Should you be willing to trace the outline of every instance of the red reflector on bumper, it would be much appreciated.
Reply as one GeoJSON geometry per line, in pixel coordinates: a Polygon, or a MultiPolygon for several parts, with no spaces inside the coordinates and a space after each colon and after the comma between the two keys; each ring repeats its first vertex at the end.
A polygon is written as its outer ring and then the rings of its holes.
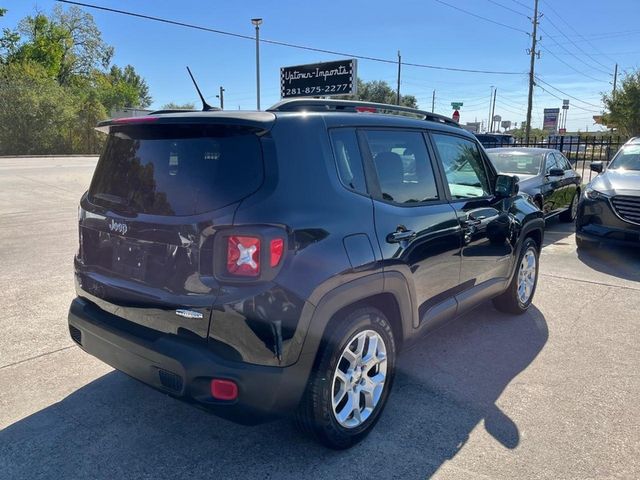
{"type": "Polygon", "coordinates": [[[237,399],[238,395],[238,388],[235,382],[229,380],[213,379],[211,382],[211,393],[214,398],[220,400],[224,400],[228,401],[237,399]]]}

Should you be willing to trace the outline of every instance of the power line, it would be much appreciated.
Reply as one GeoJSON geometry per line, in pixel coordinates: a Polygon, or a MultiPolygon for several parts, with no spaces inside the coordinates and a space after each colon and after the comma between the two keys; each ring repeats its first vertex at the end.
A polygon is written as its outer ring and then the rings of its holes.
{"type": "Polygon", "coordinates": [[[584,72],[579,70],[570,64],[559,57],[553,52],[541,45],[541,49],[548,53],[569,68],[579,74],[590,79],[595,81],[604,83],[608,83],[608,80],[604,80],[596,78],[584,72]]]}
{"type": "MultiPolygon", "coordinates": [[[[547,21],[568,40],[579,50],[594,60],[598,64],[608,70],[604,73],[608,73],[609,66],[603,64],[592,57],[569,37],[550,19],[547,14],[546,19],[547,21]]],[[[565,48],[560,45],[556,42],[555,43],[560,46],[566,50],[565,48]]],[[[596,70],[603,71],[592,66],[596,70]]]]}
{"type": "Polygon", "coordinates": [[[483,20],[503,27],[529,35],[529,33],[524,30],[502,23],[479,15],[469,11],[450,4],[441,0],[433,0],[436,2],[444,5],[469,15],[483,20]]]}
{"type": "MultiPolygon", "coordinates": [[[[255,41],[255,37],[201,26],[173,20],[116,9],[100,6],[69,0],[56,0],[57,2],[85,7],[144,19],[208,32],[232,37],[255,41]]],[[[396,65],[399,64],[397,60],[386,59],[375,57],[342,52],[306,46],[268,39],[260,38],[261,43],[329,54],[339,56],[348,57],[396,65]]],[[[436,65],[402,62],[401,65],[430,69],[470,73],[505,75],[521,75],[521,72],[493,71],[440,66],[436,65]]]]}
{"type": "MultiPolygon", "coordinates": [[[[573,26],[573,25],[564,19],[551,4],[551,3],[544,0],[544,2],[555,14],[561,21],[565,24],[576,34],[582,39],[588,43],[597,52],[601,53],[595,45],[585,37],[577,30],[573,26]]],[[[598,63],[591,55],[583,51],[572,39],[571,41],[572,43],[591,58],[598,63]]],[[[605,54],[613,63],[616,63],[617,61],[605,54]]],[[[600,64],[606,68],[608,68],[607,66],[600,64]]],[[[565,38],[564,32],[561,32],[565,38]]]]}
{"type": "Polygon", "coordinates": [[[594,107],[598,108],[602,108],[602,106],[587,102],[567,93],[548,83],[543,80],[538,76],[536,76],[536,80],[542,83],[568,97],[585,104],[594,107]]]}
{"type": "MultiPolygon", "coordinates": [[[[562,98],[547,90],[543,87],[536,83],[536,87],[555,98],[560,100],[564,100],[562,98]]],[[[582,107],[578,105],[573,105],[573,108],[576,108],[585,111],[593,113],[600,113],[599,111],[587,109],[582,107]]]]}
{"type": "Polygon", "coordinates": [[[527,15],[520,12],[507,6],[493,0],[487,0],[488,2],[521,16],[528,18],[528,16],[527,15]]]}
{"type": "Polygon", "coordinates": [[[517,4],[525,8],[530,11],[531,9],[531,7],[517,0],[512,0],[512,2],[517,4]]]}

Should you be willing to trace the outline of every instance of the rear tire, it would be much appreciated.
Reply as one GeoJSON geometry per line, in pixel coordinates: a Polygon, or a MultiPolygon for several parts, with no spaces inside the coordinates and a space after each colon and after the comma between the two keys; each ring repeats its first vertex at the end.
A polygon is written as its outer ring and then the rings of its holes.
{"type": "Polygon", "coordinates": [[[577,213],[577,206],[579,199],[579,193],[577,190],[573,197],[568,209],[561,213],[559,216],[560,221],[568,223],[575,221],[577,213]]]}
{"type": "Polygon", "coordinates": [[[517,314],[523,314],[530,306],[534,296],[537,284],[539,268],[539,248],[536,242],[529,237],[524,240],[516,266],[517,269],[509,286],[505,292],[499,296],[493,299],[494,306],[499,310],[506,313],[517,314]]]}
{"type": "Polygon", "coordinates": [[[396,352],[392,329],[385,315],[377,309],[368,307],[355,310],[336,323],[323,341],[303,398],[296,413],[296,422],[299,428],[326,446],[333,449],[346,449],[360,442],[372,430],[385,406],[394,379],[396,352]]]}

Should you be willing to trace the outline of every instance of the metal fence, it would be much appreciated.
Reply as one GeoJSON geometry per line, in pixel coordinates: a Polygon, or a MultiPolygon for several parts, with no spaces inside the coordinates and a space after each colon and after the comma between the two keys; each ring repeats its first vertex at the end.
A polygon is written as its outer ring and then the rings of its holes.
{"type": "Polygon", "coordinates": [[[594,173],[590,169],[591,162],[596,161],[600,161],[607,162],[611,160],[620,147],[624,144],[626,139],[620,136],[588,136],[572,135],[562,136],[558,135],[545,138],[530,138],[528,143],[521,139],[517,139],[515,145],[503,145],[504,147],[513,146],[548,148],[556,149],[562,152],[569,160],[577,172],[581,174],[584,182],[590,181],[594,173]]]}

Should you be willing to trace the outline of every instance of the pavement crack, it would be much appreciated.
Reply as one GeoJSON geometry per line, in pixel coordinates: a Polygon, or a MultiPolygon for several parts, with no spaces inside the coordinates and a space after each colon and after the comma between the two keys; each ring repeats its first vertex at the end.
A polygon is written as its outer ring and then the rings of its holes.
{"type": "Polygon", "coordinates": [[[0,370],[11,367],[19,365],[23,363],[56,353],[76,347],[76,345],[70,345],[51,351],[47,352],[28,358],[21,360],[8,364],[0,366],[0,370]]]}
{"type": "Polygon", "coordinates": [[[624,285],[619,285],[596,281],[580,279],[576,278],[557,275],[546,273],[540,273],[540,276],[545,276],[553,278],[591,284],[596,285],[611,287],[615,288],[632,290],[636,291],[640,291],[640,287],[635,287],[624,285]]]}

